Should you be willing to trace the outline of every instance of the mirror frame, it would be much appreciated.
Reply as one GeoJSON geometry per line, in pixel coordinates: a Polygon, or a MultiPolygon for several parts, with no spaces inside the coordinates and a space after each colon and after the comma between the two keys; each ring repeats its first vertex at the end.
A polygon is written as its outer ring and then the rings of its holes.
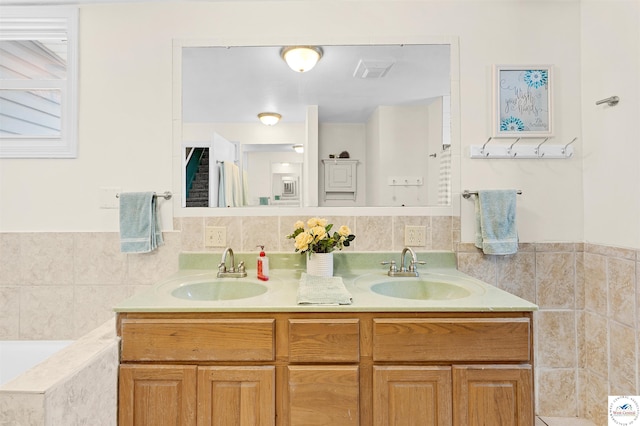
{"type": "MultiPolygon", "coordinates": [[[[301,44],[299,37],[261,37],[257,39],[238,39],[230,40],[226,38],[190,39],[173,39],[173,68],[172,81],[173,101],[172,105],[173,137],[172,149],[173,159],[172,185],[173,189],[173,212],[175,217],[278,216],[435,216],[460,216],[460,170],[461,156],[460,119],[459,38],[454,36],[412,36],[392,37],[384,36],[379,38],[343,37],[338,40],[307,40],[302,44],[319,45],[353,45],[414,44],[450,44],[451,96],[451,204],[447,206],[393,207],[378,206],[330,207],[311,206],[297,207],[268,206],[270,208],[258,207],[226,208],[196,207],[182,207],[182,131],[182,47],[271,46],[301,44]]],[[[318,160],[317,152],[312,159],[305,149],[305,162],[309,161],[309,171],[318,173],[318,160]]]]}

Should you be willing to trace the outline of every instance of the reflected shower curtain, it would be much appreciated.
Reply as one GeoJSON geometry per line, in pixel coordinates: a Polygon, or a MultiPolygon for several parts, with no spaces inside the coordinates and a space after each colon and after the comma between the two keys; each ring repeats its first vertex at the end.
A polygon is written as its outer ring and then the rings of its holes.
{"type": "Polygon", "coordinates": [[[438,192],[438,205],[450,205],[451,201],[451,150],[449,146],[440,153],[438,192]]]}
{"type": "Polygon", "coordinates": [[[219,181],[218,202],[218,207],[238,207],[244,205],[243,198],[243,189],[239,167],[231,161],[223,161],[220,165],[219,169],[220,177],[219,181]]]}

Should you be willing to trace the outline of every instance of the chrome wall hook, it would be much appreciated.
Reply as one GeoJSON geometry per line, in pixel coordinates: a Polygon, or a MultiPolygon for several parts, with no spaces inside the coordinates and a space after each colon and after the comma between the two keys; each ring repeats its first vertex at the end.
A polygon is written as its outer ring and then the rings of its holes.
{"type": "Polygon", "coordinates": [[[601,105],[599,104],[607,103],[608,106],[613,106],[617,105],[619,101],[619,97],[617,96],[611,96],[611,97],[597,101],[596,100],[596,105],[601,105]]]}
{"type": "MultiPolygon", "coordinates": [[[[521,138],[517,138],[509,147],[507,151],[507,153],[511,155],[512,149],[514,145],[519,142],[521,138]]],[[[517,156],[517,152],[515,153],[513,153],[512,156],[515,157],[517,156]]]]}
{"type": "Polygon", "coordinates": [[[541,156],[539,157],[544,157],[544,153],[540,154],[540,148],[543,144],[547,142],[549,138],[547,137],[536,147],[534,151],[536,155],[541,156]]]}
{"type": "MultiPolygon", "coordinates": [[[[480,152],[482,153],[480,154],[485,154],[485,148],[487,144],[491,141],[492,137],[489,137],[485,143],[483,145],[480,152]]],[[[486,156],[490,155],[488,154],[490,153],[486,153],[486,156]]]]}
{"type": "MultiPolygon", "coordinates": [[[[562,148],[561,153],[566,155],[567,149],[570,145],[574,143],[578,138],[576,136],[574,139],[562,148]]],[[[570,153],[567,157],[571,157],[573,154],[574,153],[570,153]]]]}

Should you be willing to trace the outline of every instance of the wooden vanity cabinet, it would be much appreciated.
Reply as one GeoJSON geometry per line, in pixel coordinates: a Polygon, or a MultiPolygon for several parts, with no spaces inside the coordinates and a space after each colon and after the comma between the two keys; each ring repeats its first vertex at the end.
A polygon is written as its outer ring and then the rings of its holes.
{"type": "Polygon", "coordinates": [[[267,425],[290,426],[315,425],[393,426],[418,424],[428,426],[533,426],[533,379],[532,316],[530,312],[484,313],[381,313],[359,312],[331,313],[246,313],[118,313],[118,332],[122,339],[119,406],[119,425],[267,425]]]}

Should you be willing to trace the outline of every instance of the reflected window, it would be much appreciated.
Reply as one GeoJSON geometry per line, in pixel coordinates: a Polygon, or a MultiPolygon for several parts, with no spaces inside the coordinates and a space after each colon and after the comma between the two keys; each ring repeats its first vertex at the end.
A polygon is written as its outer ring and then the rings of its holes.
{"type": "Polygon", "coordinates": [[[5,8],[0,16],[0,158],[70,158],[76,156],[77,139],[77,8],[5,8]]]}

